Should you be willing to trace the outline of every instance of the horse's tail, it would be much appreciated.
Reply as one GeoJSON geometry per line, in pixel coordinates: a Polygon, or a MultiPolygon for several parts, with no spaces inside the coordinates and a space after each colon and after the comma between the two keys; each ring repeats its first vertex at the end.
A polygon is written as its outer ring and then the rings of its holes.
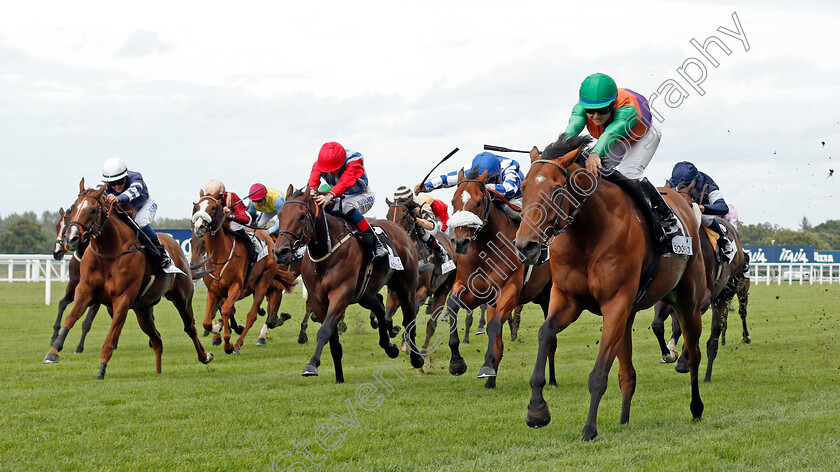
{"type": "Polygon", "coordinates": [[[296,281],[297,277],[293,274],[291,272],[287,271],[281,267],[278,267],[277,272],[273,278],[272,283],[277,289],[282,291],[291,292],[293,287],[296,285],[296,281]]]}

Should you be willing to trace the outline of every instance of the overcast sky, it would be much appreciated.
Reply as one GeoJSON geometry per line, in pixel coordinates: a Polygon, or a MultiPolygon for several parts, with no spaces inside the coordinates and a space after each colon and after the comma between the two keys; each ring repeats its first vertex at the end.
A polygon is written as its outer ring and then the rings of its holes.
{"type": "MultiPolygon", "coordinates": [[[[386,198],[400,185],[415,185],[454,146],[462,150],[439,170],[448,171],[467,163],[486,143],[516,148],[545,147],[565,128],[582,78],[597,71],[611,75],[619,85],[650,97],[670,79],[688,94],[678,107],[661,96],[652,103],[662,118],[663,140],[645,175],[661,186],[677,161],[688,160],[713,177],[746,223],[772,222],[795,229],[804,215],[814,224],[838,218],[838,176],[828,177],[840,158],[840,57],[836,32],[840,21],[838,2],[690,2],[656,1],[612,2],[494,1],[320,1],[208,2],[9,2],[0,16],[0,216],[15,212],[55,210],[74,201],[82,176],[89,185],[98,181],[104,159],[117,156],[144,176],[159,207],[158,217],[185,218],[207,179],[217,178],[242,196],[255,181],[284,190],[290,184],[303,186],[322,143],[333,140],[363,154],[377,202],[370,214],[384,215],[386,198]],[[707,69],[701,95],[677,71],[688,60],[707,69]],[[694,38],[702,44],[712,35],[720,39],[732,53],[708,46],[716,68],[689,42],[694,38]],[[718,30],[739,31],[732,14],[736,13],[747,43],[718,30]]],[[[700,67],[689,64],[685,72],[699,78],[700,67]]],[[[448,201],[452,192],[436,193],[448,201]]]]}

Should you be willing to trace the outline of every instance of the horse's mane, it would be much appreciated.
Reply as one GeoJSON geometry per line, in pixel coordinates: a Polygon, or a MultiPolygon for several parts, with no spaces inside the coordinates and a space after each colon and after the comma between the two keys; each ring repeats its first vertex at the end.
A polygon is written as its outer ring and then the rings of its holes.
{"type": "Polygon", "coordinates": [[[468,179],[477,179],[480,175],[478,166],[474,167],[468,171],[465,177],[468,179]]]}
{"type": "Polygon", "coordinates": [[[583,148],[593,142],[593,137],[586,135],[580,135],[568,137],[562,132],[556,141],[546,146],[542,153],[542,159],[551,160],[555,159],[575,150],[581,149],[576,160],[580,164],[589,154],[589,148],[583,148]]]}
{"type": "Polygon", "coordinates": [[[292,199],[297,198],[303,195],[304,194],[304,190],[302,189],[295,189],[291,197],[292,199]]]}

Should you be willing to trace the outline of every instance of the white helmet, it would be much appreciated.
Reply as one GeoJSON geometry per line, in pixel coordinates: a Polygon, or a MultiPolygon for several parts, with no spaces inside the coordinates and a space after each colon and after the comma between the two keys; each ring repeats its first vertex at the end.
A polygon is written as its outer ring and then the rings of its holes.
{"type": "Polygon", "coordinates": [[[110,182],[117,181],[127,176],[128,171],[126,165],[122,159],[118,158],[109,158],[104,162],[102,174],[104,182],[110,182]]]}
{"type": "Polygon", "coordinates": [[[206,185],[204,190],[205,194],[211,195],[217,197],[218,197],[225,192],[225,186],[221,181],[216,179],[211,179],[213,180],[208,181],[206,185]]]}

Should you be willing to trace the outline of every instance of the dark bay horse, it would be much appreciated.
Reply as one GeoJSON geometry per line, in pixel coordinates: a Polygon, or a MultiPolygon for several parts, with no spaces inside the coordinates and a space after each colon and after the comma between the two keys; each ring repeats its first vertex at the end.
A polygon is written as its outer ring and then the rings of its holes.
{"type": "MultiPolygon", "coordinates": [[[[201,189],[199,201],[193,205],[192,220],[193,232],[196,237],[203,238],[207,255],[206,265],[213,271],[204,276],[203,280],[207,289],[207,300],[204,324],[205,330],[213,331],[212,320],[215,312],[221,308],[222,317],[224,349],[227,354],[240,353],[244,339],[257,317],[263,299],[267,297],[269,317],[275,319],[284,291],[290,291],[295,284],[295,276],[284,270],[268,255],[255,262],[249,270],[249,252],[227,229],[223,203],[214,195],[206,194],[201,189]],[[244,298],[253,294],[253,301],[247,316],[244,328],[235,343],[231,344],[231,318],[235,312],[235,302],[244,298]]],[[[256,235],[267,247],[269,254],[273,251],[274,243],[266,230],[257,230],[256,235]]]]}
{"type": "Polygon", "coordinates": [[[553,283],[547,319],[538,332],[539,348],[536,364],[530,382],[532,393],[525,422],[532,427],[545,427],[551,419],[547,403],[542,396],[546,356],[556,348],[556,334],[578,319],[584,309],[603,317],[603,328],[595,365],[589,377],[590,407],[582,438],[588,441],[596,437],[598,406],[607,386],[608,373],[616,356],[619,360],[619,381],[622,399],[620,421],[623,425],[629,421],[630,406],[636,383],[636,376],[632,361],[632,325],[636,312],[662,300],[674,307],[685,334],[686,342],[684,350],[689,367],[691,382],[691,413],[696,420],[702,417],[703,405],[699,392],[698,369],[700,359],[699,338],[702,327],[700,315],[706,279],[697,231],[699,225],[688,203],[672,190],[662,192],[666,200],[687,225],[694,255],[655,255],[648,215],[640,209],[628,193],[612,182],[595,177],[581,165],[582,148],[592,140],[588,137],[561,137],[546,148],[541,159],[537,148],[531,150],[531,167],[523,185],[524,208],[521,225],[516,237],[516,246],[523,261],[533,263],[538,257],[541,245],[554,238],[550,246],[550,260],[553,283]],[[640,287],[656,264],[656,277],[640,293],[640,287]]]}
{"type": "MultiPolygon", "coordinates": [[[[459,308],[473,310],[486,302],[488,346],[484,363],[477,378],[486,378],[485,388],[495,388],[498,368],[503,354],[502,323],[508,319],[516,306],[531,302],[538,304],[546,314],[549,304],[551,273],[547,263],[528,268],[519,261],[513,243],[518,224],[500,208],[503,198],[486,187],[487,173],[478,174],[474,169],[466,176],[462,169],[458,176],[458,183],[452,202],[454,213],[448,224],[454,228],[455,250],[460,254],[456,277],[446,308],[446,315],[451,322],[449,344],[451,355],[449,372],[454,375],[461,375],[466,371],[467,365],[460,353],[456,316],[459,308]],[[530,275],[526,284],[526,275],[530,275]]],[[[553,351],[549,368],[550,379],[554,379],[553,351]]]]}
{"type": "MultiPolygon", "coordinates": [[[[54,324],[50,344],[52,344],[59,335],[63,314],[69,304],[73,302],[76,288],[80,279],[80,262],[87,246],[87,240],[74,251],[71,259],[68,264],[68,275],[69,279],[63,298],[59,301],[57,318],[54,324]]],[[[72,206],[66,213],[62,207],[59,211],[60,218],[56,226],[56,240],[53,246],[53,256],[55,260],[62,261],[67,252],[64,240],[64,232],[72,206]]],[[[82,326],[82,331],[78,346],[74,352],[83,353],[85,340],[100,306],[98,303],[93,303],[89,308],[82,326]]],[[[59,361],[58,355],[48,354],[44,359],[44,363],[55,363],[59,361]]]]}
{"type": "Polygon", "coordinates": [[[162,340],[154,322],[153,308],[164,296],[174,304],[184,324],[184,330],[193,341],[200,363],[209,363],[214,355],[205,352],[197,336],[192,308],[193,287],[188,264],[181,248],[169,235],[162,233],[158,237],[170,254],[173,264],[185,273],[156,275],[151,264],[141,249],[139,235],[126,219],[132,218],[115,205],[106,204],[103,200],[105,186],[97,190],[85,189],[83,178],[80,183],[80,192],[74,204],[65,233],[65,239],[68,250],[76,250],[83,241],[88,241],[89,245],[81,261],[81,276],[74,295],[75,303],[50,351],[55,356],[62,348],[67,335],[86,307],[96,302],[105,305],[112,316],[112,322],[101,351],[101,361],[98,379],[104,379],[107,364],[111,358],[130,308],[134,311],[141,329],[148,335],[156,358],[156,372],[161,373],[162,340]]]}
{"type": "MultiPolygon", "coordinates": [[[[390,358],[396,358],[400,351],[389,339],[390,327],[385,319],[385,309],[380,291],[384,285],[397,296],[402,310],[406,341],[413,345],[415,334],[414,322],[417,309],[415,301],[418,279],[418,259],[417,252],[408,235],[393,222],[375,219],[374,223],[388,234],[402,263],[403,270],[390,269],[388,257],[380,258],[370,265],[370,251],[355,237],[349,224],[342,218],[329,214],[316,204],[308,189],[295,192],[291,185],[287,191],[286,202],[279,215],[279,232],[274,252],[277,262],[284,265],[290,263],[296,251],[304,246],[308,247],[302,263],[301,275],[309,294],[309,300],[315,315],[322,324],[318,331],[315,352],[302,372],[305,377],[318,375],[322,351],[328,341],[335,366],[336,383],[343,383],[342,352],[337,325],[349,305],[356,303],[375,313],[378,322],[379,344],[390,358]]],[[[412,367],[421,368],[425,360],[413,349],[409,354],[412,367]]]]}
{"type": "MultiPolygon", "coordinates": [[[[427,325],[427,333],[433,333],[437,318],[455,281],[456,271],[450,271],[445,274],[441,274],[441,263],[427,247],[417,232],[416,221],[412,214],[413,208],[418,205],[412,201],[404,203],[393,202],[386,199],[388,206],[387,219],[397,224],[410,235],[421,259],[418,287],[416,301],[418,308],[428,297],[429,301],[425,313],[432,315],[427,325]]],[[[447,235],[438,231],[434,236],[457,266],[458,256],[451,241],[447,235]]],[[[386,307],[386,319],[390,319],[399,305],[398,298],[389,291],[386,307]]],[[[421,349],[421,355],[427,352],[430,334],[427,334],[426,342],[421,349]]]]}
{"type": "MultiPolygon", "coordinates": [[[[726,324],[730,302],[735,295],[746,298],[749,287],[749,282],[744,283],[744,270],[745,256],[735,227],[723,218],[717,218],[718,223],[726,228],[727,232],[732,238],[737,249],[732,261],[728,261],[717,253],[706,230],[699,231],[700,243],[706,271],[706,287],[702,307],[703,312],[711,305],[713,314],[711,331],[707,346],[707,368],[704,381],[708,383],[711,379],[713,365],[717,354],[719,339],[726,324]]],[[[681,331],[679,323],[672,321],[673,333],[670,341],[667,345],[664,338],[664,320],[673,313],[673,308],[662,302],[655,304],[655,312],[652,329],[660,345],[662,353],[662,362],[674,362],[677,357],[675,350],[681,331]]],[[[690,186],[677,189],[678,193],[686,198],[689,203],[700,201],[700,195],[695,192],[693,182],[690,186]]],[[[746,325],[746,304],[742,303],[742,317],[745,343],[750,340],[746,325]]],[[[681,371],[687,371],[683,361],[675,367],[681,371]]]]}

